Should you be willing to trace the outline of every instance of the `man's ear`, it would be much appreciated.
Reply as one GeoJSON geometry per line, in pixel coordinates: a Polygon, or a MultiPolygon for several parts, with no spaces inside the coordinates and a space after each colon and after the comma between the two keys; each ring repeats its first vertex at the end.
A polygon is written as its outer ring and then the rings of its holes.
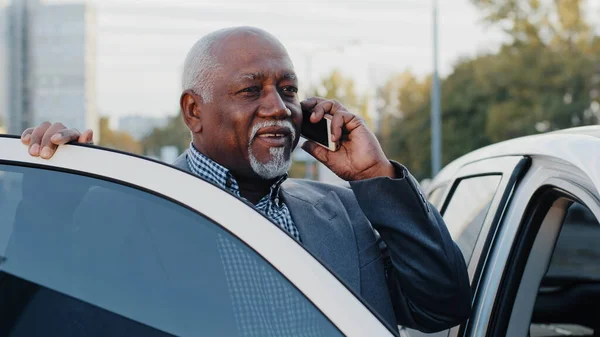
{"type": "Polygon", "coordinates": [[[192,133],[200,133],[202,129],[201,116],[200,106],[201,100],[200,96],[195,94],[192,90],[185,90],[182,94],[180,99],[180,103],[183,119],[185,123],[192,133]]]}

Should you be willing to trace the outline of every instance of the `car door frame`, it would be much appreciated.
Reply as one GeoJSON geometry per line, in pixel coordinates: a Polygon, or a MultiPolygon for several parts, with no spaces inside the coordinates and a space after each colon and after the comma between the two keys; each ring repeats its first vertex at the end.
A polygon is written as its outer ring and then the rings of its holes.
{"type": "MultiPolygon", "coordinates": [[[[470,276],[473,296],[473,307],[475,307],[480,293],[486,290],[481,287],[482,272],[488,263],[490,249],[515,192],[525,174],[530,166],[531,158],[523,156],[505,156],[507,157],[488,158],[476,161],[463,166],[457,171],[442,207],[442,215],[443,215],[451,199],[452,194],[462,180],[481,176],[502,174],[501,179],[486,215],[467,267],[470,276]]],[[[471,319],[461,325],[450,329],[448,337],[463,336],[470,323],[471,319]]]]}
{"type": "Polygon", "coordinates": [[[350,289],[289,235],[276,226],[263,215],[257,212],[245,202],[218,187],[187,172],[161,162],[125,153],[84,144],[61,146],[50,161],[28,155],[26,148],[17,137],[7,136],[0,136],[0,163],[9,165],[22,166],[66,172],[100,179],[131,187],[156,195],[193,211],[211,220],[236,237],[261,256],[287,279],[346,336],[393,336],[392,332],[378,319],[377,314],[371,311],[350,289]],[[225,205],[227,212],[215,205],[225,205]],[[163,180],[168,180],[170,184],[165,184],[163,180]]]}
{"type": "Polygon", "coordinates": [[[573,202],[577,202],[588,208],[599,221],[600,217],[600,198],[587,187],[576,182],[565,176],[547,178],[535,192],[526,209],[513,244],[492,311],[492,319],[485,335],[495,336],[514,335],[518,331],[528,331],[538,290],[544,275],[550,263],[568,208],[573,202]]]}
{"type": "MultiPolygon", "coordinates": [[[[461,330],[460,336],[504,336],[511,321],[506,319],[506,315],[512,316],[515,298],[506,303],[507,298],[518,296],[518,287],[514,289],[515,276],[521,278],[523,274],[515,274],[515,268],[522,270],[523,266],[514,266],[510,263],[515,257],[515,250],[522,249],[523,244],[533,245],[537,236],[531,237],[523,232],[541,198],[546,191],[552,190],[578,200],[590,208],[597,218],[600,216],[600,202],[598,197],[588,192],[583,193],[581,188],[590,189],[591,180],[587,180],[583,171],[577,171],[575,167],[566,165],[557,158],[532,157],[531,165],[514,194],[512,200],[488,250],[488,262],[486,268],[482,270],[480,283],[483,290],[474,302],[474,309],[472,318],[467,326],[461,330]],[[513,283],[513,291],[507,291],[506,287],[513,283]],[[593,201],[592,205],[588,204],[593,201]]],[[[554,223],[550,231],[546,231],[541,238],[547,244],[556,242],[561,226],[554,223]]],[[[530,285],[522,284],[523,288],[530,285]]]]}
{"type": "MultiPolygon", "coordinates": [[[[477,294],[483,291],[480,287],[481,272],[484,268],[489,256],[488,254],[489,248],[515,191],[530,165],[530,158],[523,156],[503,156],[505,157],[486,158],[468,163],[458,169],[451,179],[438,183],[430,188],[431,193],[438,188],[446,188],[444,193],[439,211],[443,216],[460,182],[466,179],[494,175],[501,175],[501,179],[498,185],[480,231],[467,267],[471,281],[473,296],[473,307],[477,299],[477,294]]],[[[470,320],[448,330],[430,335],[438,337],[447,336],[451,337],[462,336],[470,320]]],[[[414,337],[426,335],[417,331],[408,330],[407,336],[414,337]]]]}

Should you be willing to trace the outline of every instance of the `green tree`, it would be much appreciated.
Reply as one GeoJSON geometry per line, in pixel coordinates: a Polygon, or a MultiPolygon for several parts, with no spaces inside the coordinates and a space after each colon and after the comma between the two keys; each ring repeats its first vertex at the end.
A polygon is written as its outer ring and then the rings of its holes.
{"type": "Polygon", "coordinates": [[[189,147],[191,140],[191,135],[189,130],[183,121],[181,114],[180,113],[171,117],[170,117],[166,126],[162,128],[154,128],[153,131],[142,140],[143,152],[150,155],[157,155],[160,153],[160,149],[165,146],[176,146],[180,153],[184,151],[189,147]]]}
{"type": "Polygon", "coordinates": [[[485,129],[493,142],[538,132],[597,123],[597,117],[589,111],[597,96],[599,67],[600,38],[594,34],[594,28],[586,21],[581,0],[528,1],[504,0],[471,0],[485,15],[484,20],[491,24],[501,25],[513,40],[504,46],[498,54],[491,58],[487,68],[484,72],[488,79],[480,82],[492,93],[497,93],[488,110],[488,121],[485,129]]]}
{"type": "Polygon", "coordinates": [[[350,78],[344,76],[339,69],[334,69],[333,71],[322,79],[320,83],[311,94],[311,96],[317,96],[329,99],[334,99],[338,101],[348,109],[348,111],[359,114],[367,121],[367,124],[371,129],[372,125],[372,121],[369,115],[369,95],[363,95],[361,96],[357,94],[354,81],[350,78]]]}
{"type": "Polygon", "coordinates": [[[123,151],[136,154],[142,154],[142,145],[138,142],[126,132],[117,131],[111,130],[109,126],[109,122],[108,118],[104,117],[100,118],[99,125],[99,140],[98,145],[123,151]]]}
{"type": "Polygon", "coordinates": [[[384,120],[382,124],[381,140],[384,150],[388,156],[409,166],[413,172],[424,172],[428,161],[426,154],[429,134],[428,115],[430,78],[420,80],[408,71],[393,76],[380,88],[380,95],[384,102],[381,108],[384,120]]]}
{"type": "MultiPolygon", "coordinates": [[[[560,52],[544,49],[537,52],[526,52],[512,53],[514,46],[507,46],[497,54],[484,56],[469,60],[463,60],[455,65],[453,73],[442,80],[442,126],[443,164],[473,150],[491,143],[525,135],[583,125],[596,124],[598,119],[591,109],[594,103],[594,93],[598,92],[598,75],[594,83],[594,61],[585,55],[569,58],[562,57],[560,52]]],[[[397,112],[391,119],[383,147],[389,156],[406,164],[418,178],[430,177],[430,83],[426,80],[419,81],[409,76],[397,90],[398,102],[397,112]]]]}
{"type": "Polygon", "coordinates": [[[500,26],[513,40],[513,44],[523,44],[531,46],[546,46],[544,47],[567,45],[571,47],[584,47],[594,37],[593,30],[586,21],[583,11],[584,7],[584,0],[554,0],[550,1],[536,0],[470,0],[484,15],[484,21],[490,24],[500,26]]]}
{"type": "Polygon", "coordinates": [[[355,84],[353,80],[344,76],[339,69],[335,69],[328,75],[322,79],[320,85],[315,90],[313,95],[336,100],[343,104],[356,109],[358,105],[358,99],[355,90],[355,84]]]}
{"type": "MultiPolygon", "coordinates": [[[[582,11],[583,1],[574,0],[537,1],[533,0],[471,0],[483,13],[485,22],[502,27],[511,39],[496,53],[457,61],[451,74],[442,80],[443,164],[473,150],[494,142],[525,135],[571,127],[598,123],[598,101],[600,93],[600,48],[599,39],[590,23],[586,22],[582,11]]],[[[383,88],[386,114],[384,148],[389,156],[406,164],[418,178],[428,177],[430,173],[430,81],[417,79],[408,73],[394,76],[383,88]]]]}

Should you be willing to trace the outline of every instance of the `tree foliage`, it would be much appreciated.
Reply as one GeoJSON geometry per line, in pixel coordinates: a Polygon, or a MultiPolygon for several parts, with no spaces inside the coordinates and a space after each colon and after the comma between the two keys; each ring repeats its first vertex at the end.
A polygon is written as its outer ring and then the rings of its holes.
{"type": "Polygon", "coordinates": [[[108,118],[104,117],[100,118],[99,125],[99,140],[98,145],[119,150],[136,154],[141,154],[143,153],[141,144],[135,140],[132,136],[125,132],[112,130],[109,126],[109,122],[108,118]]]}
{"type": "Polygon", "coordinates": [[[142,140],[143,149],[146,154],[158,156],[160,153],[160,148],[167,146],[176,146],[180,153],[184,151],[189,147],[191,140],[191,136],[189,130],[183,121],[181,114],[180,113],[171,117],[170,118],[166,126],[162,128],[154,128],[153,131],[142,140]]]}
{"type": "MultiPolygon", "coordinates": [[[[502,26],[511,38],[496,54],[482,55],[472,59],[463,59],[456,63],[451,74],[442,80],[442,130],[443,164],[477,148],[496,142],[516,137],[572,127],[599,123],[598,102],[600,90],[600,41],[589,23],[584,20],[582,1],[572,0],[539,1],[501,0],[471,0],[483,12],[486,23],[502,26]]],[[[388,114],[390,128],[384,147],[389,156],[406,164],[418,178],[430,177],[430,80],[426,79],[419,80],[407,73],[390,79],[386,86],[395,88],[397,105],[395,114],[388,114]]]]}
{"type": "Polygon", "coordinates": [[[333,71],[322,79],[320,83],[313,91],[311,95],[339,101],[343,105],[351,112],[359,114],[366,120],[370,128],[372,121],[369,115],[369,111],[370,103],[368,95],[362,95],[357,94],[354,81],[350,77],[345,77],[339,69],[334,69],[333,71]]]}
{"type": "Polygon", "coordinates": [[[499,25],[513,39],[513,43],[533,46],[556,47],[567,45],[573,47],[585,47],[590,40],[595,38],[593,28],[585,19],[584,13],[584,1],[580,0],[470,0],[483,14],[483,20],[492,25],[499,25]]]}

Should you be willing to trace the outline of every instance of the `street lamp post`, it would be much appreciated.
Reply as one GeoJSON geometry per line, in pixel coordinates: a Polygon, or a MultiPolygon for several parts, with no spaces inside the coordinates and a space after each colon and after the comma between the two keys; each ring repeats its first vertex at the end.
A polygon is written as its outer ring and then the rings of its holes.
{"type": "Polygon", "coordinates": [[[442,146],[441,141],[441,114],[440,91],[440,83],[438,71],[438,0],[433,0],[433,61],[433,77],[431,101],[431,152],[432,178],[440,171],[441,167],[442,146]]]}

